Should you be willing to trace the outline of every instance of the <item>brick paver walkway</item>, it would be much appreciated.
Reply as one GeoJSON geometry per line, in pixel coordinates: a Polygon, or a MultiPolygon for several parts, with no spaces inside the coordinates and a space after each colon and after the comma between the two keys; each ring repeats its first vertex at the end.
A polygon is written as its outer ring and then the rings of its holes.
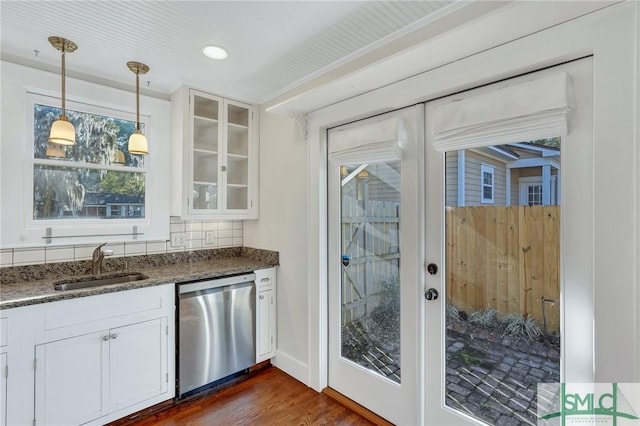
{"type": "Polygon", "coordinates": [[[498,331],[491,331],[458,323],[451,326],[447,333],[447,377],[446,404],[493,425],[537,425],[536,415],[537,405],[536,391],[538,383],[559,382],[559,352],[556,345],[541,341],[529,342],[501,336],[498,331]]]}

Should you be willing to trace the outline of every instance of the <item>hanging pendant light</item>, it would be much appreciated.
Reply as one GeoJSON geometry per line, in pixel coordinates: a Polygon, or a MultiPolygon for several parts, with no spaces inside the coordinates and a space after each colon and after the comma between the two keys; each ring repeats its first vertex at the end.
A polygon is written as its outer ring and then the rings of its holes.
{"type": "Polygon", "coordinates": [[[136,74],[136,131],[130,136],[128,146],[128,152],[132,154],[148,154],[148,145],[146,137],[142,133],[140,129],[139,106],[139,74],[145,74],[149,71],[149,67],[147,65],[137,62],[130,62],[126,63],[130,70],[136,74]]]}
{"type": "Polygon", "coordinates": [[[61,97],[62,101],[61,109],[62,109],[60,118],[54,122],[50,130],[50,135],[48,140],[50,143],[62,145],[76,145],[75,134],[75,128],[67,119],[65,112],[65,59],[66,53],[72,53],[79,47],[72,41],[60,37],[52,36],[48,38],[48,39],[52,46],[61,52],[62,62],[62,93],[61,97]]]}

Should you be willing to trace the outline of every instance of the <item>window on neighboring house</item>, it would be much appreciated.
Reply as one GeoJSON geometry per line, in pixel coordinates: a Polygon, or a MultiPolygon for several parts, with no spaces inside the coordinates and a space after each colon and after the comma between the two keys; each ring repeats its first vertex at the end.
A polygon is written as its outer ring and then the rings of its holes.
{"type": "Polygon", "coordinates": [[[495,168],[491,166],[486,165],[482,164],[481,167],[481,203],[494,203],[494,189],[495,183],[494,178],[495,168]]]}
{"type": "Polygon", "coordinates": [[[120,118],[118,112],[96,107],[100,114],[66,109],[66,116],[76,129],[76,146],[63,146],[48,144],[48,136],[51,125],[60,115],[61,109],[37,100],[33,104],[33,197],[32,220],[37,221],[50,220],[67,221],[71,219],[140,219],[145,217],[146,175],[144,156],[131,154],[127,150],[129,136],[135,131],[135,121],[120,118]]]}
{"type": "Polygon", "coordinates": [[[526,204],[530,206],[538,205],[542,205],[542,184],[531,184],[527,186],[527,197],[526,204]]]}

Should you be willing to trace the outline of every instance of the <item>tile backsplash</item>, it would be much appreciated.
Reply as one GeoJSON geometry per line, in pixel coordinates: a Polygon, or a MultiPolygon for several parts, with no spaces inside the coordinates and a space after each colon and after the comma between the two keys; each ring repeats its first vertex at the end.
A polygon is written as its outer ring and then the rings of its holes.
{"type": "MultiPolygon", "coordinates": [[[[105,248],[113,250],[113,256],[117,257],[176,252],[203,249],[238,247],[243,245],[243,220],[183,220],[179,217],[170,217],[170,239],[165,241],[140,241],[115,243],[109,243],[105,248]]],[[[78,244],[76,245],[31,247],[33,248],[6,248],[0,249],[0,267],[7,267],[37,264],[83,260],[90,259],[96,244],[78,244]]]]}

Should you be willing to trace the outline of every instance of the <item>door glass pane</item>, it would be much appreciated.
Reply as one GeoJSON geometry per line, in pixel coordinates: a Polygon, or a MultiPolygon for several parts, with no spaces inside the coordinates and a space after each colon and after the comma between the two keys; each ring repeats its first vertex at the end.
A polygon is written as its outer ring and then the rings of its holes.
{"type": "Polygon", "coordinates": [[[560,382],[560,208],[558,201],[560,174],[560,138],[446,153],[446,349],[446,379],[445,402],[447,406],[491,424],[536,424],[537,383],[560,382]],[[481,163],[493,166],[493,203],[481,202],[487,176],[480,176],[481,163]],[[528,185],[524,183],[539,179],[540,185],[528,185]]]}
{"type": "Polygon", "coordinates": [[[400,165],[400,161],[377,164],[366,164],[341,167],[341,248],[342,256],[341,305],[342,356],[395,382],[400,383],[400,296],[399,254],[400,165]]]}

